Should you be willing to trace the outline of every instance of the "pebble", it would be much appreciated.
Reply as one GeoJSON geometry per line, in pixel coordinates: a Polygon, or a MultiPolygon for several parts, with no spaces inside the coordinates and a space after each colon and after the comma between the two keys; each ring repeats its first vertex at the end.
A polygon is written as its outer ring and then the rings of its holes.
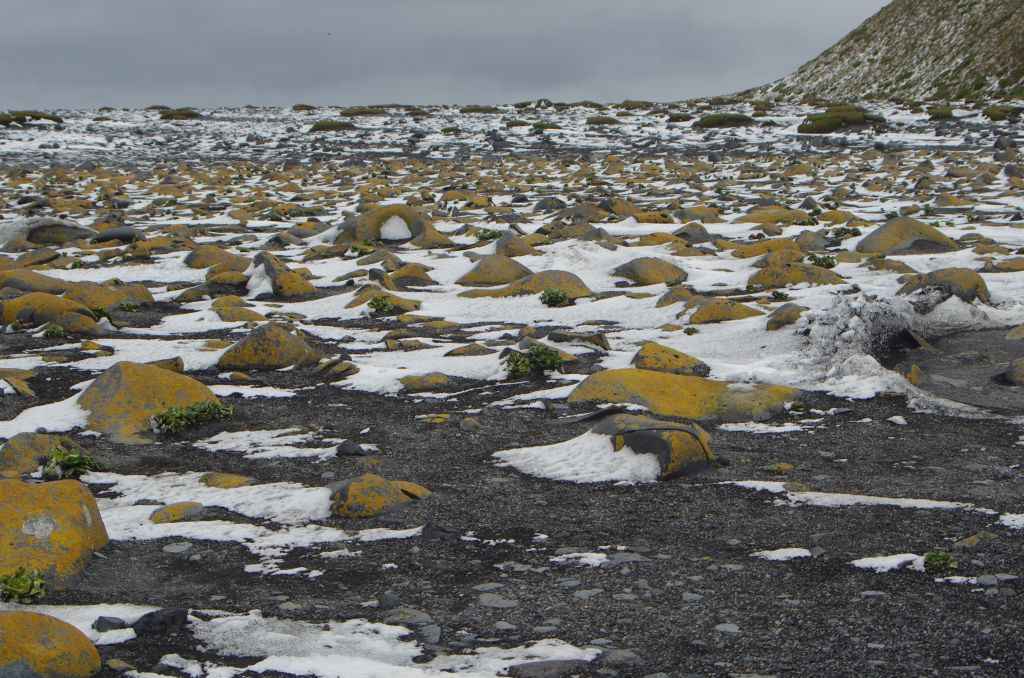
{"type": "Polygon", "coordinates": [[[723,623],[715,626],[714,629],[720,633],[729,634],[740,634],[740,629],[736,624],[730,623],[723,623]]]}
{"type": "Polygon", "coordinates": [[[573,594],[573,598],[580,600],[587,600],[591,598],[604,592],[604,589],[597,588],[595,589],[585,589],[577,591],[573,594]]]}
{"type": "Polygon", "coordinates": [[[494,624],[494,629],[501,631],[515,631],[518,627],[515,625],[505,621],[499,621],[494,624]]]}
{"type": "Polygon", "coordinates": [[[684,602],[689,603],[699,602],[699,601],[703,600],[704,596],[700,594],[690,592],[686,592],[682,594],[682,598],[684,602]]]}
{"type": "Polygon", "coordinates": [[[189,552],[193,548],[193,544],[189,542],[174,542],[163,547],[162,551],[169,554],[176,555],[183,555],[189,552]]]}
{"type": "Polygon", "coordinates": [[[476,585],[472,587],[474,591],[484,593],[493,592],[498,590],[504,587],[504,584],[493,582],[476,585]]]}

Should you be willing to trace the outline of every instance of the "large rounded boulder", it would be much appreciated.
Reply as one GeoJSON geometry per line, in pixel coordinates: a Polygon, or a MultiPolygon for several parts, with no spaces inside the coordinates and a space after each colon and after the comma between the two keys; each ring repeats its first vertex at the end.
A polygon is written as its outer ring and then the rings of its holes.
{"type": "Polygon", "coordinates": [[[267,323],[254,330],[246,337],[233,345],[223,354],[218,362],[218,367],[225,370],[280,369],[293,366],[302,366],[312,364],[318,361],[320,356],[304,339],[290,332],[278,323],[267,323]]]}
{"type": "Polygon", "coordinates": [[[621,265],[614,269],[613,275],[626,278],[642,286],[660,284],[667,284],[672,285],[686,281],[688,275],[685,271],[674,264],[654,257],[641,257],[621,265]]]}
{"type": "Polygon", "coordinates": [[[492,286],[508,284],[525,277],[531,275],[532,271],[525,266],[506,256],[498,255],[492,255],[481,258],[471,270],[456,281],[457,284],[465,286],[492,286]]]}
{"type": "Polygon", "coordinates": [[[414,246],[426,249],[452,246],[452,241],[436,231],[429,216],[416,208],[406,205],[388,205],[370,210],[344,223],[336,240],[336,244],[351,244],[355,242],[408,242],[414,246]]]}
{"type": "Polygon", "coordinates": [[[954,251],[958,249],[957,243],[934,227],[909,217],[902,217],[891,220],[871,233],[857,244],[856,251],[867,254],[895,255],[906,254],[930,254],[954,251]]]}
{"type": "Polygon", "coordinates": [[[38,484],[25,483],[15,479],[0,480],[0,576],[12,574],[20,568],[42,572],[51,586],[61,588],[82,572],[94,552],[104,547],[108,541],[108,536],[95,500],[87,488],[77,481],[67,480],[38,484]]]}
{"type": "Polygon", "coordinates": [[[737,384],[696,377],[640,369],[628,368],[602,371],[589,376],[574,389],[568,398],[568,402],[584,402],[633,404],[645,407],[657,415],[696,420],[714,420],[737,421],[762,420],[784,411],[785,404],[798,398],[798,390],[787,387],[771,385],[737,384]]]}
{"type": "Polygon", "coordinates": [[[615,452],[627,447],[637,454],[650,454],[657,458],[661,469],[659,480],[666,480],[685,475],[693,475],[707,468],[714,460],[710,435],[698,425],[665,421],[645,416],[619,414],[604,418],[592,428],[592,432],[611,436],[615,452]]]}
{"type": "Polygon", "coordinates": [[[142,434],[149,430],[151,417],[173,407],[182,408],[204,402],[220,402],[207,386],[192,378],[160,367],[126,361],[115,364],[98,377],[82,394],[77,403],[88,412],[88,425],[92,429],[108,435],[117,442],[132,443],[146,442],[142,434]]]}
{"type": "Polygon", "coordinates": [[[73,626],[53,617],[33,612],[20,610],[0,612],[0,675],[4,678],[89,678],[100,671],[101,660],[96,648],[83,633],[73,626]]]}
{"type": "Polygon", "coordinates": [[[532,274],[501,288],[480,290],[469,290],[459,294],[464,297],[507,297],[539,294],[549,289],[561,291],[571,300],[591,296],[593,293],[579,277],[572,273],[564,271],[551,270],[532,274]]]}

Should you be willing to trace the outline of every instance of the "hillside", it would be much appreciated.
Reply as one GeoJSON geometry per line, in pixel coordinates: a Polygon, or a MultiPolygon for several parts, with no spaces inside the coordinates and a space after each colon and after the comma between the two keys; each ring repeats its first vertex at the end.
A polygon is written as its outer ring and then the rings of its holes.
{"type": "Polygon", "coordinates": [[[1018,0],[895,0],[818,57],[800,67],[795,73],[758,90],[758,94],[772,94],[790,97],[810,94],[832,98],[860,98],[876,96],[898,96],[918,98],[965,98],[985,94],[1008,94],[1024,87],[1024,4],[1018,0]]]}

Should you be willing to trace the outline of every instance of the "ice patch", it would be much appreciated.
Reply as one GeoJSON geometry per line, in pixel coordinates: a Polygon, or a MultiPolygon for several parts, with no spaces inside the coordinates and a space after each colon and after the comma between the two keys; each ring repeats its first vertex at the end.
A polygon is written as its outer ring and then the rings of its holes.
{"type": "Polygon", "coordinates": [[[612,440],[609,436],[588,432],[580,436],[564,442],[541,446],[513,449],[496,452],[493,456],[501,461],[497,465],[511,467],[528,475],[553,480],[587,483],[616,481],[623,482],[655,482],[661,473],[659,462],[653,455],[637,454],[626,446],[615,452],[612,440]]]}
{"type": "Polygon", "coordinates": [[[786,561],[796,559],[810,558],[812,554],[808,549],[802,548],[783,548],[781,549],[761,551],[750,553],[751,557],[772,561],[786,561]]]}
{"type": "Polygon", "coordinates": [[[879,573],[883,573],[901,569],[908,569],[924,572],[924,557],[912,554],[899,554],[887,556],[870,557],[854,560],[849,564],[855,567],[879,573]]]}

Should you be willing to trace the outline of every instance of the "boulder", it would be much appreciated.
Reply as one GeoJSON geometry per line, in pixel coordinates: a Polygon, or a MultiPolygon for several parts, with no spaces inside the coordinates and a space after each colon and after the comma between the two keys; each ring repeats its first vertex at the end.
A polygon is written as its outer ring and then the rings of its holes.
{"type": "Polygon", "coordinates": [[[365,474],[358,477],[331,485],[331,511],[334,515],[351,518],[368,518],[375,517],[411,501],[429,496],[430,491],[421,486],[403,481],[391,481],[375,474],[365,474]]]}
{"type": "Polygon", "coordinates": [[[207,386],[190,377],[154,366],[130,362],[119,362],[105,371],[84,391],[78,401],[79,405],[88,412],[88,425],[92,429],[108,435],[117,442],[130,443],[146,442],[141,434],[150,429],[149,419],[173,406],[184,407],[207,401],[220,402],[207,386]]]}
{"type": "Polygon", "coordinates": [[[258,327],[228,349],[218,361],[218,368],[225,370],[251,370],[258,369],[271,370],[294,366],[303,366],[316,363],[322,357],[304,339],[290,332],[282,325],[275,323],[268,323],[258,327]]]}
{"type": "Polygon", "coordinates": [[[644,406],[657,415],[697,420],[709,419],[738,421],[761,420],[783,411],[785,403],[797,399],[798,391],[789,387],[770,385],[735,384],[692,376],[686,376],[632,368],[600,371],[589,376],[574,389],[568,398],[570,402],[628,403],[644,406]]]}
{"type": "Polygon", "coordinates": [[[673,285],[687,280],[687,273],[674,264],[654,257],[642,257],[621,265],[614,269],[613,275],[626,278],[640,285],[666,284],[673,285]]]}
{"type": "Polygon", "coordinates": [[[34,217],[0,223],[0,248],[13,248],[20,244],[37,245],[63,245],[72,241],[95,236],[97,232],[90,228],[82,226],[73,221],[51,217],[34,217]]]}
{"type": "Polygon", "coordinates": [[[774,310],[767,319],[766,328],[769,331],[776,331],[784,327],[795,323],[807,308],[793,303],[786,303],[774,310]]]}
{"type": "Polygon", "coordinates": [[[491,286],[508,284],[532,274],[531,270],[509,257],[501,255],[492,255],[481,258],[471,270],[457,280],[456,284],[467,286],[491,286]]]}
{"type": "Polygon", "coordinates": [[[860,253],[889,255],[898,254],[928,254],[954,251],[959,248],[957,243],[932,226],[909,217],[900,217],[889,221],[868,235],[857,244],[856,249],[860,253]]]}
{"type": "Polygon", "coordinates": [[[266,252],[261,252],[255,258],[252,264],[245,272],[249,277],[247,287],[252,297],[271,295],[277,298],[290,299],[310,296],[315,293],[315,287],[296,272],[291,270],[277,257],[266,252]]]}
{"type": "Polygon", "coordinates": [[[776,265],[763,268],[749,278],[747,285],[755,289],[775,289],[799,284],[822,285],[841,284],[845,281],[841,276],[828,269],[808,264],[795,263],[784,265],[776,265]]]}
{"type": "Polygon", "coordinates": [[[618,414],[604,418],[592,428],[592,432],[612,436],[614,450],[618,451],[626,447],[638,454],[651,454],[658,459],[661,470],[659,480],[667,480],[683,475],[693,475],[707,468],[714,459],[710,435],[698,425],[664,421],[649,417],[625,414],[618,414]]]}
{"type": "Polygon", "coordinates": [[[83,571],[94,552],[104,547],[108,541],[107,533],[94,498],[85,485],[73,480],[65,480],[40,484],[25,483],[15,479],[0,480],[0,576],[12,574],[20,568],[42,572],[51,587],[62,588],[83,571]]]}
{"type": "Polygon", "coordinates": [[[204,269],[216,266],[219,272],[230,271],[244,272],[250,265],[250,260],[245,257],[231,253],[215,245],[198,245],[185,257],[184,262],[188,267],[195,269],[204,269]]]}
{"type": "Polygon", "coordinates": [[[763,315],[762,312],[735,301],[721,298],[712,298],[696,302],[697,308],[690,317],[689,323],[693,325],[717,323],[748,318],[763,315]]]}
{"type": "Polygon", "coordinates": [[[53,617],[33,612],[19,611],[0,611],[0,675],[4,678],[89,678],[101,670],[101,660],[96,648],[83,633],[73,626],[53,617]]]}
{"type": "Polygon", "coordinates": [[[589,296],[593,294],[578,276],[572,273],[564,271],[551,270],[532,274],[499,289],[471,290],[460,293],[460,296],[473,298],[480,297],[506,297],[539,294],[548,289],[555,289],[563,292],[572,300],[589,296]]]}
{"type": "Polygon", "coordinates": [[[428,216],[416,208],[406,205],[389,205],[373,209],[345,222],[342,226],[336,239],[336,244],[352,244],[360,242],[393,241],[407,241],[414,246],[426,249],[451,246],[452,242],[445,236],[437,232],[428,216]]]}
{"type": "Polygon", "coordinates": [[[131,285],[111,286],[88,282],[81,282],[68,289],[64,295],[65,299],[76,301],[92,311],[108,313],[117,309],[124,305],[146,305],[155,303],[153,296],[144,285],[131,285]]]}
{"type": "Polygon", "coordinates": [[[25,432],[15,435],[0,447],[0,477],[16,478],[22,475],[36,471],[40,464],[39,459],[43,457],[47,457],[54,448],[61,447],[67,450],[80,450],[79,446],[69,438],[63,436],[25,432]]]}
{"type": "Polygon", "coordinates": [[[697,359],[684,353],[654,342],[646,342],[634,356],[631,363],[635,368],[684,375],[707,377],[710,372],[709,366],[697,359]]]}
{"type": "Polygon", "coordinates": [[[965,302],[970,303],[976,300],[986,304],[991,302],[989,291],[983,278],[976,272],[970,269],[962,268],[947,268],[920,275],[909,276],[903,279],[904,285],[897,291],[898,295],[907,295],[919,290],[936,289],[947,295],[955,295],[965,302]]]}
{"type": "Polygon", "coordinates": [[[0,306],[0,312],[4,324],[18,323],[26,326],[33,327],[49,323],[59,325],[69,332],[92,334],[98,334],[98,329],[94,314],[85,306],[77,301],[42,292],[31,292],[3,302],[0,306]]]}

